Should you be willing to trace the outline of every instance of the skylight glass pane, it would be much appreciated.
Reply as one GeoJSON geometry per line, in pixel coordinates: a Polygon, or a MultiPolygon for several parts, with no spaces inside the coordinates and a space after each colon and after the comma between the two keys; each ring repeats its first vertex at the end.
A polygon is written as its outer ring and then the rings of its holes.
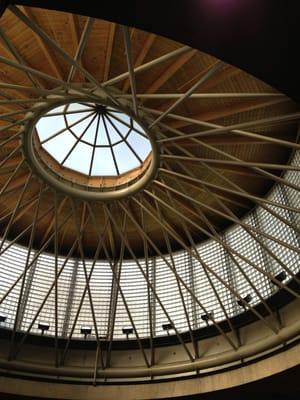
{"type": "Polygon", "coordinates": [[[54,138],[45,143],[43,146],[58,162],[62,162],[62,161],[72,147],[76,141],[75,137],[68,132],[67,131],[54,138]]]}
{"type": "Polygon", "coordinates": [[[134,149],[139,157],[143,160],[148,156],[151,150],[151,146],[149,140],[148,140],[137,133],[133,131],[132,131],[128,137],[127,141],[134,149]]]}
{"type": "Polygon", "coordinates": [[[90,163],[90,162],[92,155],[92,147],[87,145],[83,143],[78,143],[78,144],[74,149],[67,160],[64,164],[64,166],[68,167],[82,173],[87,174],[89,173],[90,163]]]}
{"type": "Polygon", "coordinates": [[[135,168],[139,166],[139,162],[135,156],[125,143],[120,143],[114,147],[115,154],[118,161],[118,164],[120,173],[123,173],[135,168]]]}
{"type": "Polygon", "coordinates": [[[101,176],[114,176],[116,175],[116,171],[113,159],[110,148],[97,148],[95,151],[94,163],[93,164],[92,175],[101,176]]]}

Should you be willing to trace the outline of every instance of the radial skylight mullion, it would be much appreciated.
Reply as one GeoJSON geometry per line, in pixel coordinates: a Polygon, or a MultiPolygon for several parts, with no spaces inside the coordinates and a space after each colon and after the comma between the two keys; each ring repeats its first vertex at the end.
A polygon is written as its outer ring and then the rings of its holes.
{"type": "Polygon", "coordinates": [[[82,122],[90,117],[94,114],[95,114],[95,111],[91,111],[87,116],[85,116],[71,124],[72,125],[68,125],[65,127],[56,132],[49,137],[44,140],[41,141],[41,143],[42,145],[56,137],[61,134],[65,132],[66,131],[70,131],[71,134],[70,128],[71,128],[82,122]]]}
{"type": "Polygon", "coordinates": [[[81,134],[78,136],[75,142],[64,158],[60,163],[63,167],[63,165],[67,160],[70,156],[78,144],[80,143],[82,138],[86,133],[90,127],[97,117],[97,115],[95,112],[93,117],[81,134]]]}
{"type": "Polygon", "coordinates": [[[43,118],[57,116],[64,115],[75,114],[79,113],[80,114],[91,112],[92,109],[94,113],[93,107],[89,107],[88,109],[82,109],[71,111],[64,111],[60,112],[48,113],[44,115],[43,114],[43,118]]]}
{"type": "Polygon", "coordinates": [[[107,112],[106,116],[108,119],[108,115],[116,120],[127,127],[132,129],[139,134],[145,138],[148,139],[147,135],[143,132],[139,130],[133,126],[127,123],[123,120],[119,118],[115,115],[108,111],[107,112]]]}
{"type": "Polygon", "coordinates": [[[97,123],[95,131],[94,141],[93,145],[92,154],[90,162],[89,172],[88,174],[90,177],[92,172],[93,166],[94,158],[96,147],[97,138],[99,133],[100,116],[98,113],[97,119],[97,123]]]}
{"type": "Polygon", "coordinates": [[[118,177],[120,174],[120,173],[117,161],[113,148],[111,141],[109,132],[106,124],[105,117],[106,116],[102,115],[101,116],[105,130],[106,135],[109,145],[109,146],[114,163],[114,164],[116,171],[118,177]]]}
{"type": "Polygon", "coordinates": [[[106,117],[111,125],[119,135],[122,139],[122,140],[127,146],[134,155],[141,165],[143,164],[143,161],[134,149],[126,139],[130,135],[131,131],[128,131],[127,135],[124,137],[120,131],[117,127],[113,122],[109,116],[106,117]]]}

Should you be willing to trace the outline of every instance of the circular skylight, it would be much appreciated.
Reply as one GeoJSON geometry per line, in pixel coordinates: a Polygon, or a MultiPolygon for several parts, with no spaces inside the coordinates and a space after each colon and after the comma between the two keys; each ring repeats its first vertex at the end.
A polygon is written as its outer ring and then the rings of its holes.
{"type": "Polygon", "coordinates": [[[85,103],[72,103],[54,108],[38,120],[36,128],[42,148],[62,166],[88,176],[119,176],[137,168],[141,167],[151,152],[151,144],[144,130],[133,118],[122,112],[101,104],[85,103]]]}

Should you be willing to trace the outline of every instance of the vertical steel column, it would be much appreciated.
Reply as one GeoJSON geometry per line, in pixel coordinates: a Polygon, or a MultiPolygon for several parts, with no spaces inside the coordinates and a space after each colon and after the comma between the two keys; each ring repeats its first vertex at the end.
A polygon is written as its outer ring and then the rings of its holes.
{"type": "MultiPolygon", "coordinates": [[[[233,262],[227,251],[226,251],[224,247],[222,247],[222,254],[224,259],[223,270],[225,272],[224,275],[230,287],[237,291],[237,285],[233,262]]],[[[232,315],[236,315],[238,313],[238,309],[237,300],[233,293],[231,291],[227,290],[226,291],[228,303],[228,311],[232,310],[232,315]]],[[[226,235],[222,235],[221,237],[223,242],[227,245],[227,240],[226,235]]]]}
{"type": "MultiPolygon", "coordinates": [[[[273,262],[269,254],[267,254],[265,250],[260,245],[259,250],[260,256],[262,263],[263,268],[270,274],[273,275],[276,273],[273,262]]],[[[252,222],[258,232],[255,234],[261,242],[263,242],[265,246],[267,245],[263,236],[258,233],[259,231],[263,231],[263,226],[262,228],[260,219],[257,214],[257,209],[255,209],[252,213],[250,217],[250,223],[252,222]]],[[[276,291],[276,286],[270,281],[272,280],[267,279],[268,285],[271,292],[271,294],[276,291]]],[[[263,280],[266,280],[265,276],[263,280]]]]}
{"type": "Polygon", "coordinates": [[[73,306],[74,297],[78,272],[78,259],[75,259],[75,260],[73,264],[72,273],[70,279],[69,286],[68,291],[67,289],[68,295],[67,304],[65,309],[64,318],[62,329],[62,336],[65,337],[69,334],[69,329],[71,317],[71,314],[73,306]]]}
{"type": "Polygon", "coordinates": [[[149,294],[150,298],[151,315],[152,333],[155,338],[156,332],[156,302],[155,297],[153,292],[154,291],[156,291],[156,257],[152,257],[150,263],[150,268],[149,281],[153,288],[153,290],[149,290],[148,296],[149,294]]]}
{"type": "MultiPolygon", "coordinates": [[[[291,207],[291,204],[289,196],[286,187],[283,185],[279,185],[279,190],[281,198],[285,204],[289,207],[291,207]]],[[[291,210],[287,210],[287,212],[288,218],[291,224],[291,227],[296,227],[298,223],[296,219],[295,214],[291,210]]],[[[299,231],[295,229],[292,229],[291,232],[295,239],[296,244],[300,249],[300,238],[299,231]]],[[[298,195],[299,197],[299,192],[298,195]]]]}
{"type": "Polygon", "coordinates": [[[20,304],[20,307],[17,320],[16,323],[16,330],[20,330],[22,326],[22,323],[24,318],[26,307],[28,302],[29,296],[31,290],[33,279],[34,277],[37,264],[37,261],[35,261],[29,271],[26,277],[25,285],[23,293],[20,304]]]}
{"type": "MultiPolygon", "coordinates": [[[[188,285],[191,289],[194,294],[195,292],[195,286],[194,267],[195,267],[193,258],[191,254],[186,252],[185,251],[186,265],[186,269],[188,281],[188,285]]],[[[189,297],[190,301],[190,305],[189,305],[191,313],[191,317],[190,319],[192,323],[192,329],[196,329],[199,325],[200,318],[199,312],[198,314],[197,309],[195,301],[190,295],[189,297]]]]}

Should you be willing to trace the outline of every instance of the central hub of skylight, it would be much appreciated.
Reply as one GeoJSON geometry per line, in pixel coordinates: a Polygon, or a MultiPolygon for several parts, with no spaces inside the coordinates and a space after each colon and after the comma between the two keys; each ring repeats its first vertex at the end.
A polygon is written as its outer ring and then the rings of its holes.
{"type": "Polygon", "coordinates": [[[39,119],[36,125],[36,129],[41,147],[47,153],[57,162],[59,166],[79,173],[89,177],[120,177],[128,172],[141,169],[151,153],[151,143],[144,129],[131,117],[125,113],[105,105],[84,102],[82,103],[72,103],[54,108],[39,119]]]}

